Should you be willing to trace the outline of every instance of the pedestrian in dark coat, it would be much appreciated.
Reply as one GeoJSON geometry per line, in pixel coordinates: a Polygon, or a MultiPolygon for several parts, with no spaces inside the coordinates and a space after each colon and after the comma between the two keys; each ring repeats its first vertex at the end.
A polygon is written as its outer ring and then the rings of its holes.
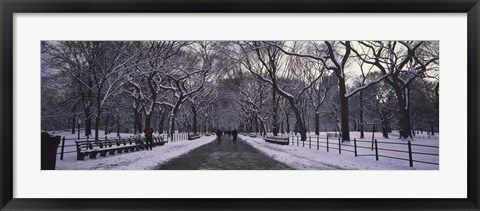
{"type": "Polygon", "coordinates": [[[153,132],[154,132],[152,128],[150,127],[146,127],[144,131],[146,140],[146,147],[147,151],[148,149],[152,150],[153,146],[153,132]]]}
{"type": "Polygon", "coordinates": [[[221,137],[223,132],[219,129],[217,129],[216,132],[216,134],[219,142],[221,139],[221,137]]]}
{"type": "Polygon", "coordinates": [[[235,128],[232,132],[233,140],[234,141],[236,141],[237,140],[238,132],[235,128]]]}

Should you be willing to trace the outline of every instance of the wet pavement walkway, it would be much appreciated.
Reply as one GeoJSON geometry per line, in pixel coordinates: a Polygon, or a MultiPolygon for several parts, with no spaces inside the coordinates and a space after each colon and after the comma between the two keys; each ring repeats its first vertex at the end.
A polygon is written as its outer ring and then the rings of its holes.
{"type": "MultiPolygon", "coordinates": [[[[270,170],[293,169],[288,166],[271,158],[249,145],[239,138],[236,142],[233,142],[232,137],[228,137],[228,134],[221,137],[221,141],[215,140],[210,143],[197,148],[181,156],[156,167],[155,169],[162,170],[270,170]]],[[[212,138],[216,138],[213,135],[212,138]]]]}

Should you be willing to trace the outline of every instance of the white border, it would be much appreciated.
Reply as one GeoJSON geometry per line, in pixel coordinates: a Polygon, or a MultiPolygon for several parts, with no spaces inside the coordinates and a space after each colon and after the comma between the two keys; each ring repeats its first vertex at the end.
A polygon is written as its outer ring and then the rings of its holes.
{"type": "Polygon", "coordinates": [[[466,198],[467,182],[466,166],[467,116],[467,34],[466,14],[14,14],[14,198],[95,198],[99,197],[134,198],[242,197],[309,198],[397,198],[466,198]],[[40,171],[40,133],[31,132],[40,130],[40,40],[377,40],[440,40],[441,52],[440,138],[440,171],[40,171]],[[118,185],[112,181],[132,181],[138,185],[118,185]],[[87,186],[108,186],[92,192],[87,186]]]}

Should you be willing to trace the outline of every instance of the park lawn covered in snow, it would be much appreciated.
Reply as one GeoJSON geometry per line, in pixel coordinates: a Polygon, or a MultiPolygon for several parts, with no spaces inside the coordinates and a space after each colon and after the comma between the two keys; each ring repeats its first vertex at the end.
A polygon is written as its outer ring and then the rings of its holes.
{"type": "MultiPolygon", "coordinates": [[[[321,143],[318,151],[316,145],[316,136],[313,134],[307,134],[307,140],[304,146],[301,141],[298,145],[295,138],[295,145],[281,145],[266,142],[262,137],[253,138],[248,136],[241,136],[240,138],[259,150],[276,160],[286,164],[295,169],[308,169],[312,170],[323,169],[348,169],[371,170],[396,170],[400,169],[407,170],[414,170],[418,169],[427,170],[439,170],[439,165],[428,164],[416,162],[413,163],[413,167],[409,167],[408,153],[395,151],[408,151],[407,142],[399,140],[393,136],[389,139],[382,138],[381,133],[375,133],[376,137],[380,156],[377,162],[375,158],[375,151],[371,149],[371,134],[365,134],[365,139],[359,140],[359,133],[353,131],[351,134],[352,141],[349,143],[345,142],[341,144],[342,153],[338,154],[338,138],[330,138],[329,143],[329,152],[327,152],[326,143],[321,143]],[[357,153],[358,157],[355,157],[353,150],[354,143],[353,138],[357,138],[357,153]],[[399,160],[383,157],[381,156],[387,156],[401,158],[407,160],[399,160]],[[312,148],[309,147],[309,141],[308,137],[311,137],[312,148]],[[381,149],[395,150],[391,151],[381,149]]],[[[429,154],[439,154],[438,141],[436,137],[421,136],[421,138],[415,138],[412,142],[412,152],[426,153],[430,155],[416,154],[412,154],[413,160],[424,161],[434,163],[439,163],[439,156],[429,154]],[[435,146],[429,147],[415,146],[422,145],[435,146]]],[[[325,133],[319,135],[320,142],[326,142],[325,133]]]]}
{"type": "MultiPolygon", "coordinates": [[[[145,150],[125,153],[117,153],[114,155],[108,155],[104,157],[97,156],[97,159],[89,159],[87,155],[84,161],[76,161],[76,153],[68,153],[64,154],[64,160],[60,160],[57,154],[56,169],[59,170],[149,170],[172,159],[177,157],[205,144],[209,143],[216,138],[212,136],[203,136],[198,139],[188,141],[184,140],[184,141],[169,142],[162,146],[155,147],[150,151],[145,150]]],[[[132,134],[124,134],[121,136],[126,137],[132,134]]],[[[113,138],[117,135],[115,134],[108,138],[113,138]]],[[[54,134],[58,136],[62,134],[54,134]]]]}

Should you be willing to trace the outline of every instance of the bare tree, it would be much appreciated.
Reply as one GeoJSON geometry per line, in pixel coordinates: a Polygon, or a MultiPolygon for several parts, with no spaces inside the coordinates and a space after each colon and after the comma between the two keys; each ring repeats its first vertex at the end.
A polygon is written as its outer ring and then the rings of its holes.
{"type": "Polygon", "coordinates": [[[161,72],[161,77],[167,81],[167,84],[157,84],[162,89],[172,92],[174,97],[172,102],[161,102],[159,103],[171,107],[170,120],[170,132],[173,139],[173,134],[175,130],[175,118],[181,106],[188,98],[201,90],[205,84],[208,74],[213,67],[213,61],[215,54],[213,47],[209,42],[196,42],[190,45],[190,48],[184,50],[180,53],[182,58],[181,62],[177,62],[176,66],[164,72],[161,72]]]}
{"type": "Polygon", "coordinates": [[[318,70],[313,70],[303,69],[300,71],[295,71],[296,68],[301,69],[301,61],[291,58],[288,68],[282,61],[282,55],[281,48],[277,48],[276,46],[280,46],[284,43],[274,43],[274,46],[269,42],[246,42],[238,44],[242,50],[242,63],[245,69],[249,71],[264,82],[268,84],[279,94],[287,100],[295,115],[297,125],[300,132],[302,141],[306,141],[306,132],[305,123],[301,113],[300,106],[301,96],[319,79],[321,75],[318,70]],[[299,90],[295,96],[288,92],[282,87],[281,78],[295,78],[299,72],[305,75],[314,75],[313,80],[306,83],[306,86],[299,90]]]}
{"type": "Polygon", "coordinates": [[[423,50],[428,48],[438,49],[438,42],[411,41],[365,42],[358,42],[368,50],[361,52],[354,50],[355,54],[366,63],[373,65],[380,70],[385,77],[386,82],[391,85],[394,90],[397,100],[400,119],[400,135],[401,139],[412,139],[410,113],[410,104],[409,99],[410,91],[409,87],[416,77],[429,77],[429,72],[438,70],[438,51],[431,51],[423,50]]]}

